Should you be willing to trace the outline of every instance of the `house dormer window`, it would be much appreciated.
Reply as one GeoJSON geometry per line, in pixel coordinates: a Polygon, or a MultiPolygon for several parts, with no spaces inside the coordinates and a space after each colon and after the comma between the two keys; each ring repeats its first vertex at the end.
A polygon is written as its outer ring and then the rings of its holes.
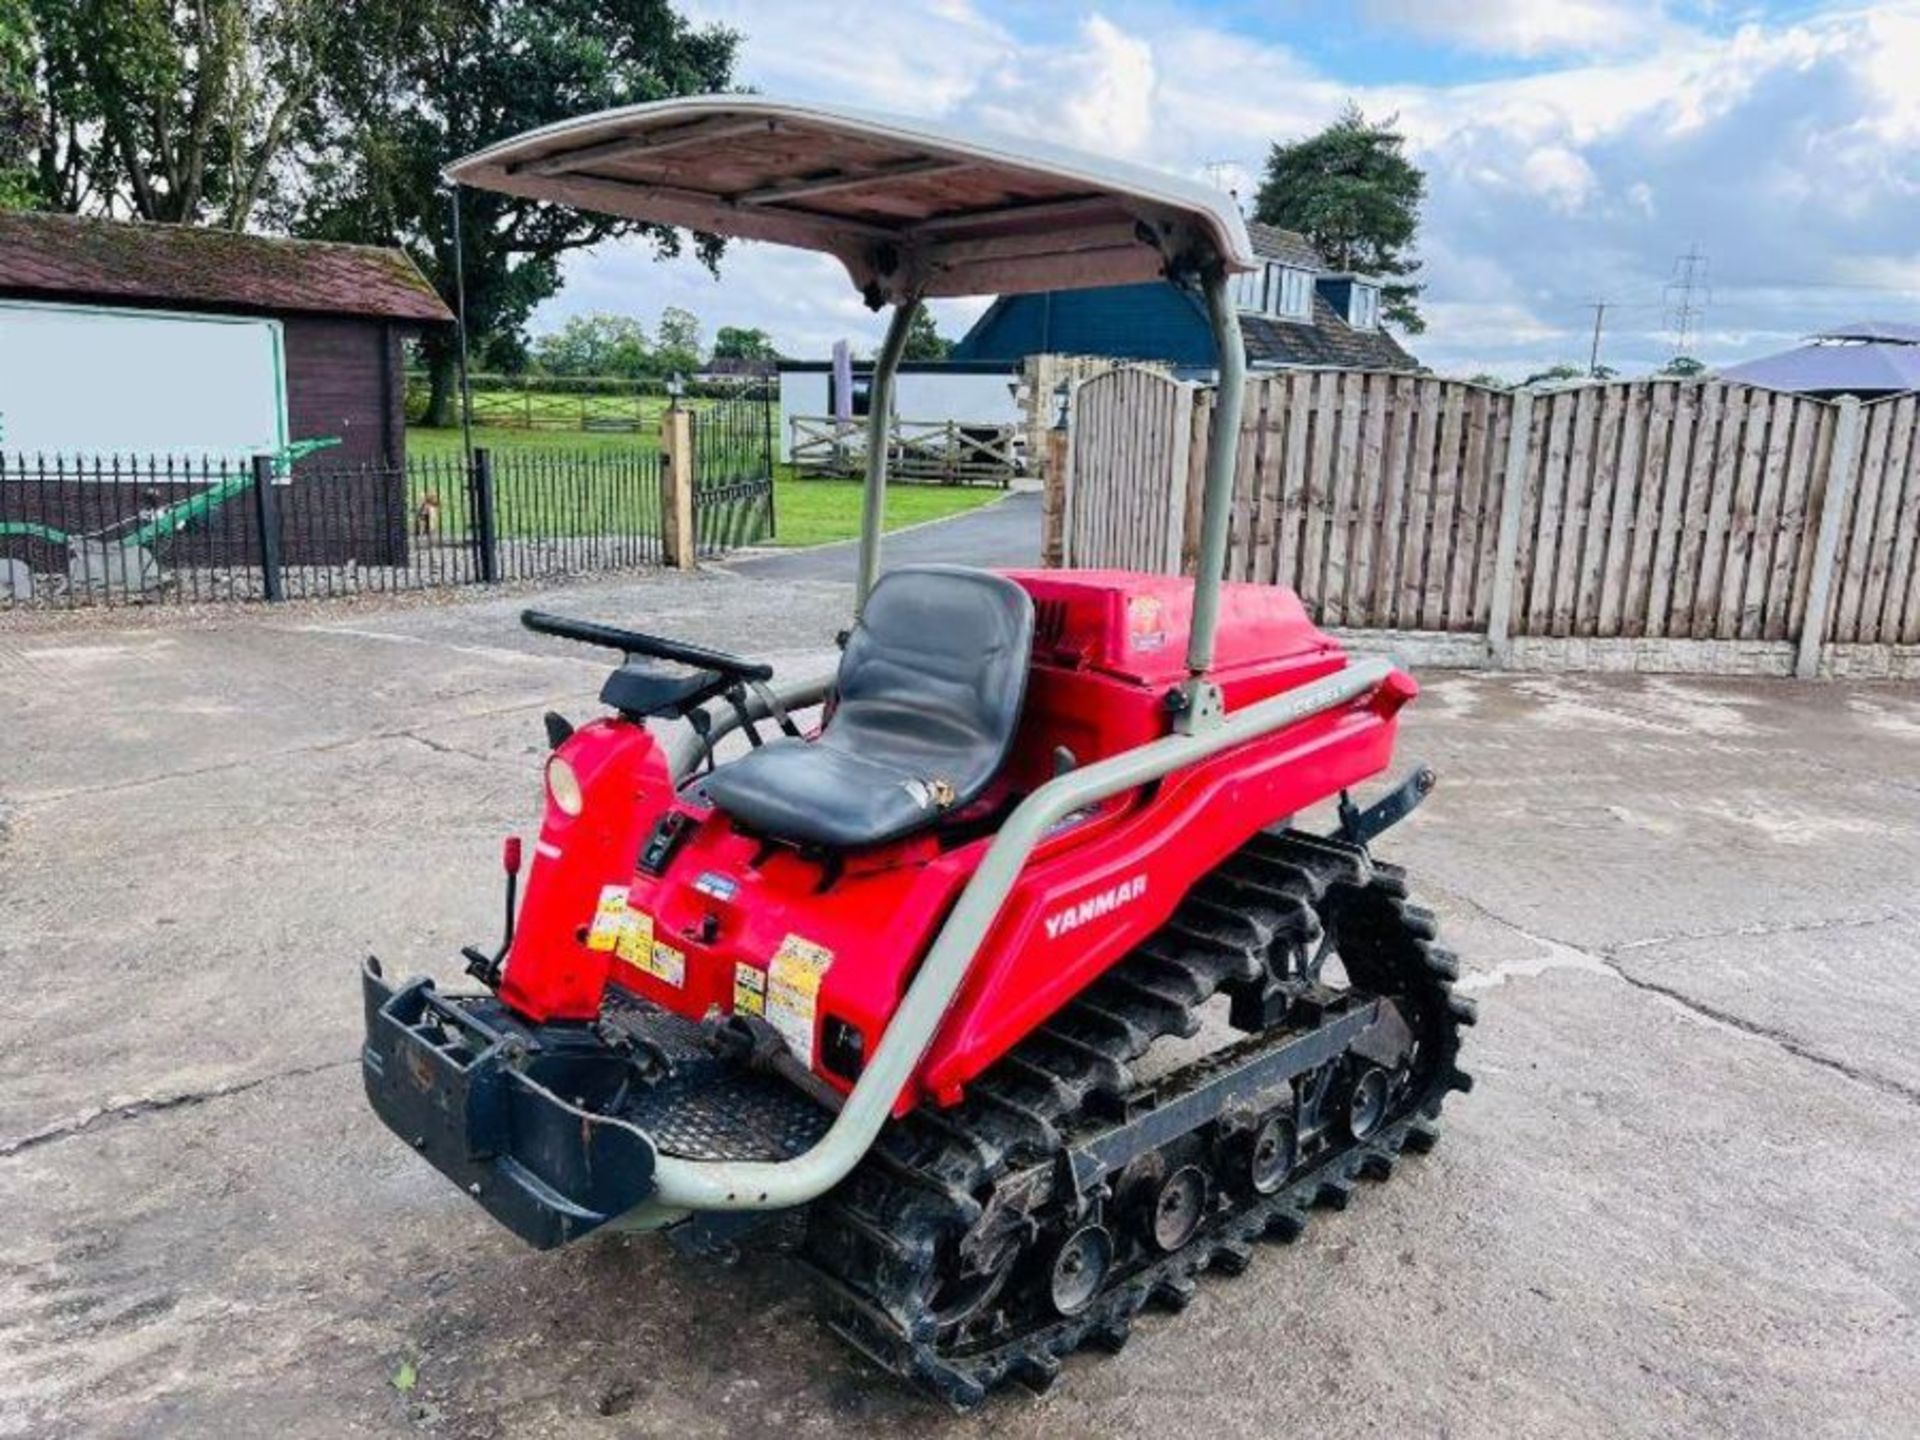
{"type": "Polygon", "coordinates": [[[1238,275],[1234,278],[1234,302],[1239,311],[1290,320],[1310,320],[1312,315],[1313,278],[1309,270],[1269,261],[1258,270],[1238,275]]]}
{"type": "Polygon", "coordinates": [[[1294,320],[1310,320],[1312,315],[1313,281],[1309,271],[1297,267],[1274,264],[1268,266],[1270,312],[1280,318],[1294,320]]]}
{"type": "Polygon", "coordinates": [[[1380,320],[1379,305],[1379,289],[1375,286],[1356,282],[1350,289],[1347,321],[1350,327],[1357,330],[1378,330],[1380,320]]]}

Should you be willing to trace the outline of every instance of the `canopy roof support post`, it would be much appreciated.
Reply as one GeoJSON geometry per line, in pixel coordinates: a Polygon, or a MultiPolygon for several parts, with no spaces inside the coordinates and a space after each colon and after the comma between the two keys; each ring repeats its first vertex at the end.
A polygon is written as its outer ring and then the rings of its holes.
{"type": "Polygon", "coordinates": [[[878,573],[880,541],[884,525],[885,497],[894,381],[919,297],[911,294],[896,304],[874,366],[869,389],[867,452],[855,610],[856,621],[860,616],[878,573]]]}
{"type": "Polygon", "coordinates": [[[1225,562],[1246,374],[1244,341],[1230,292],[1229,276],[1223,268],[1213,266],[1204,277],[1205,295],[1218,357],[1219,387],[1211,423],[1187,665],[1196,682],[1189,685],[1190,716],[1202,712],[1196,681],[1212,666],[1221,587],[1225,562]]]}

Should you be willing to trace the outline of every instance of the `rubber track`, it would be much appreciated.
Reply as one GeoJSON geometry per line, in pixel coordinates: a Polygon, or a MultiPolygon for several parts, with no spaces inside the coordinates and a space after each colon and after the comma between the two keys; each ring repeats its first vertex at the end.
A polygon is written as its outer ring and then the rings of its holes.
{"type": "Polygon", "coordinates": [[[1169,922],[972,1085],[965,1103],[948,1111],[923,1108],[889,1126],[853,1175],[811,1211],[805,1254],[827,1285],[829,1324],[876,1363],[966,1410],[1010,1378],[1042,1390],[1060,1373],[1062,1357],[1088,1344],[1117,1352],[1144,1305],[1183,1309],[1203,1271],[1241,1272],[1259,1238],[1295,1239],[1315,1204],[1344,1209],[1358,1179],[1386,1179],[1403,1151],[1431,1149],[1444,1096],[1472,1085],[1457,1065],[1460,1025],[1473,1023],[1473,1002],[1451,993],[1458,962],[1437,943],[1434,915],[1408,901],[1403,872],[1353,845],[1291,831],[1257,837],[1193,890],[1169,922]],[[1275,1194],[1214,1219],[1180,1251],[1119,1277],[1080,1315],[1036,1324],[1021,1334],[980,1337],[934,1311],[957,1244],[979,1216],[996,1179],[1053,1155],[1095,1094],[1123,1095],[1135,1086],[1131,1067],[1157,1039],[1194,1033],[1198,1009],[1223,988],[1258,979],[1276,940],[1319,944],[1322,911],[1336,912],[1344,924],[1340,952],[1354,990],[1404,997],[1424,1018],[1415,1078],[1394,1115],[1368,1139],[1325,1155],[1275,1194]]]}

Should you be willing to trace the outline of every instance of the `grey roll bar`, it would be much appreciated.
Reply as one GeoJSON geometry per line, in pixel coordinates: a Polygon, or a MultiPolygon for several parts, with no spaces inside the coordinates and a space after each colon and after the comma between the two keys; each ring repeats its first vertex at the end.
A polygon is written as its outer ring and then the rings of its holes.
{"type": "MultiPolygon", "coordinates": [[[[1228,277],[1222,270],[1212,270],[1202,279],[1219,365],[1218,395],[1212,416],[1187,663],[1193,686],[1212,666],[1225,561],[1245,383],[1245,343],[1232,302],[1228,277]]],[[[1196,694],[1189,693],[1189,715],[1203,713],[1196,694]]]]}
{"type": "Polygon", "coordinates": [[[919,298],[915,295],[896,302],[870,380],[866,471],[865,475],[855,605],[855,621],[864,613],[865,602],[878,576],[881,537],[884,529],[885,493],[894,383],[919,298]]]}

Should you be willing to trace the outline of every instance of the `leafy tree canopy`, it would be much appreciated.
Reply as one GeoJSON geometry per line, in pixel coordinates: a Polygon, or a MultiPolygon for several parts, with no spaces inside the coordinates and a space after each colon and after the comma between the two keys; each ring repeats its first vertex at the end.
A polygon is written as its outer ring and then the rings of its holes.
{"type": "Polygon", "coordinates": [[[1314,136],[1272,147],[1256,203],[1257,220],[1304,234],[1334,268],[1382,278],[1382,316],[1412,334],[1426,328],[1415,303],[1424,287],[1406,278],[1416,274],[1422,263],[1410,257],[1425,195],[1425,174],[1404,155],[1404,137],[1396,130],[1397,117],[1372,122],[1351,102],[1337,121],[1314,136]]]}
{"type": "Polygon", "coordinates": [[[936,361],[948,358],[954,342],[938,333],[936,322],[923,301],[916,309],[909,323],[909,328],[902,354],[903,360],[936,361]]]}
{"type": "Polygon", "coordinates": [[[1683,355],[1676,355],[1657,373],[1663,377],[1686,378],[1697,378],[1706,374],[1709,367],[1694,357],[1683,355]]]}
{"type": "Polygon", "coordinates": [[[723,326],[717,331],[711,358],[716,360],[773,361],[782,358],[768,333],[764,329],[723,326]]]}
{"type": "MultiPolygon", "coordinates": [[[[46,208],[245,229],[276,180],[278,168],[298,134],[321,123],[313,105],[327,71],[361,43],[356,26],[343,22],[338,7],[319,0],[0,0],[0,97],[5,95],[8,41],[30,31],[38,67],[29,62],[31,201],[46,208]]],[[[8,129],[0,98],[0,136],[8,129]]]]}
{"type": "Polygon", "coordinates": [[[34,86],[35,38],[28,0],[0,0],[0,211],[30,207],[37,198],[32,167],[40,130],[34,86]]]}
{"type": "Polygon", "coordinates": [[[681,307],[670,306],[663,309],[657,330],[656,363],[661,373],[687,375],[700,368],[702,360],[702,335],[698,317],[681,307]]]}
{"type": "Polygon", "coordinates": [[[634,379],[655,373],[655,358],[645,330],[637,319],[608,314],[571,315],[558,330],[537,337],[529,351],[533,365],[542,372],[563,376],[617,376],[634,379]]]}
{"type": "Polygon", "coordinates": [[[1570,380],[1586,380],[1589,373],[1577,365],[1568,365],[1564,361],[1558,365],[1551,365],[1543,371],[1534,371],[1521,381],[1522,386],[1549,386],[1549,384],[1564,384],[1570,380]]]}
{"type": "MultiPolygon", "coordinates": [[[[739,36],[728,28],[691,25],[665,0],[359,0],[353,10],[358,46],[328,70],[323,107],[340,118],[346,137],[337,145],[310,148],[302,195],[285,218],[291,229],[318,237],[405,246],[449,303],[456,296],[449,199],[438,170],[452,159],[532,127],[611,106],[728,88],[739,36]]],[[[519,336],[535,306],[560,288],[563,256],[617,236],[643,235],[659,257],[680,253],[681,237],[674,229],[463,188],[459,193],[468,331],[476,338],[519,336]]],[[[432,332],[421,345],[433,379],[429,421],[446,423],[455,348],[453,336],[432,332]]],[[[715,237],[696,237],[699,254],[713,265],[722,245],[715,237]]],[[[659,335],[655,351],[670,351],[669,336],[659,335]]]]}

